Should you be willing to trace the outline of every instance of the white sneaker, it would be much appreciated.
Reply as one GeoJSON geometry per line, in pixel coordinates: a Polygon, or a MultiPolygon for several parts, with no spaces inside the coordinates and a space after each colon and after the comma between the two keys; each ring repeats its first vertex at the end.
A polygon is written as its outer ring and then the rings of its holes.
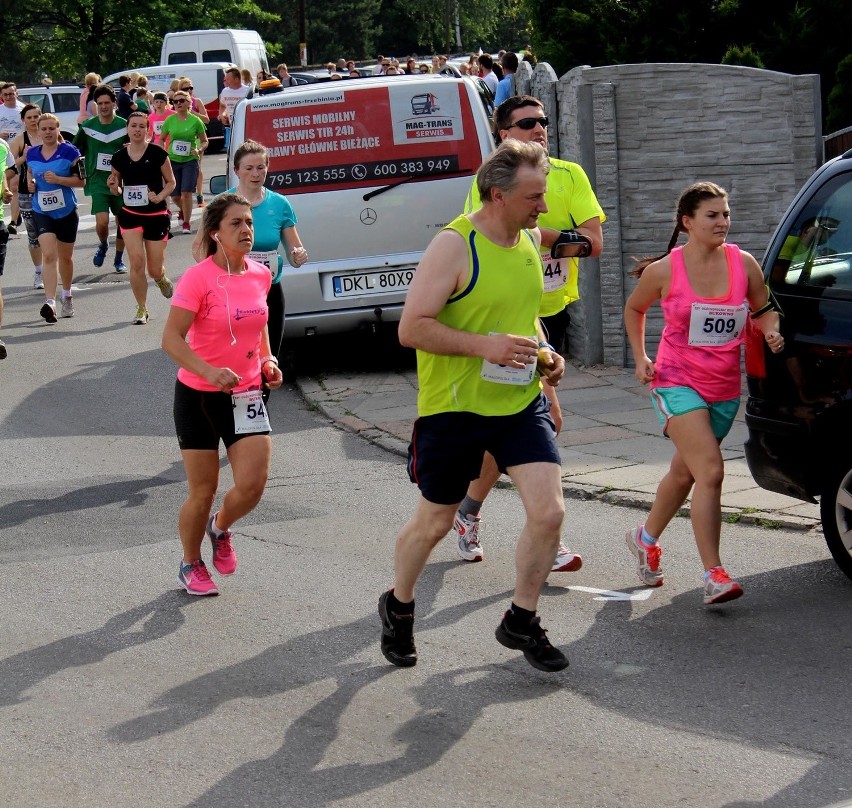
{"type": "Polygon", "coordinates": [[[582,567],[583,563],[581,556],[568,548],[561,542],[558,551],[552,567],[552,572],[572,572],[577,571],[582,567]]]}
{"type": "Polygon", "coordinates": [[[44,289],[43,277],[41,272],[34,272],[33,289],[44,289]]]}
{"type": "Polygon", "coordinates": [[[61,316],[64,318],[72,318],[75,314],[74,308],[71,295],[67,297],[63,297],[61,301],[61,316]]]}
{"type": "Polygon", "coordinates": [[[478,539],[478,533],[481,517],[468,515],[457,512],[454,521],[454,526],[457,536],[457,549],[461,559],[470,562],[477,562],[482,561],[484,555],[478,539]]]}

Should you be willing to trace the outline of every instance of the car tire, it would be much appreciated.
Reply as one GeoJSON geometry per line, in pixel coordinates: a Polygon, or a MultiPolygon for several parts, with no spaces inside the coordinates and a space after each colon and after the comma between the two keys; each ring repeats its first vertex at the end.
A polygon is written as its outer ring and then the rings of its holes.
{"type": "Polygon", "coordinates": [[[848,464],[832,472],[827,488],[820,497],[820,511],[825,540],[834,559],[845,575],[852,579],[852,468],[848,464]]]}

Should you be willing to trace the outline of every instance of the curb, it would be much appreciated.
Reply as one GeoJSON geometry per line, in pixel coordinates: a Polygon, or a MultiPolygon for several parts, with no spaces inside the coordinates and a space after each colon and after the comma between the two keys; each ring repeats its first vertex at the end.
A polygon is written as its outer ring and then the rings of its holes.
{"type": "MultiPolygon", "coordinates": [[[[295,389],[310,408],[319,412],[338,428],[357,435],[366,441],[392,454],[407,458],[409,443],[359,418],[347,410],[338,402],[319,401],[312,397],[298,378],[292,381],[295,389]]],[[[820,523],[811,519],[762,511],[722,506],[722,522],[730,524],[747,524],[772,530],[783,529],[805,532],[823,532],[820,523]]],[[[653,502],[655,496],[642,492],[620,490],[563,479],[562,493],[567,499],[596,500],[610,505],[648,510],[653,502]]],[[[496,486],[504,489],[513,488],[511,481],[501,479],[496,486]]],[[[677,516],[689,518],[689,509],[681,508],[677,516]]],[[[311,383],[316,384],[318,380],[312,379],[311,383]]]]}

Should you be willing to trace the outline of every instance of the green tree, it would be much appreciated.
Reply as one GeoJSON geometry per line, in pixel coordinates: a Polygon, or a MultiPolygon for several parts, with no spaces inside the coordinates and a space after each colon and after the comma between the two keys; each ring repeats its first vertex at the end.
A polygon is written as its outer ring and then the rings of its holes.
{"type": "Polygon", "coordinates": [[[737,65],[760,68],[764,68],[765,66],[761,57],[750,45],[743,46],[731,45],[721,59],[722,64],[737,65]]]}
{"type": "Polygon", "coordinates": [[[59,78],[81,77],[87,70],[103,74],[135,66],[158,63],[163,35],[169,31],[196,28],[253,27],[253,23],[273,20],[276,16],[263,10],[252,0],[209,0],[202,6],[180,5],[164,0],[31,0],[4,15],[4,33],[16,42],[35,69],[59,78]]]}
{"type": "Polygon", "coordinates": [[[836,73],[836,81],[828,96],[828,106],[826,122],[826,133],[829,134],[852,125],[852,53],[840,61],[836,73]]]}

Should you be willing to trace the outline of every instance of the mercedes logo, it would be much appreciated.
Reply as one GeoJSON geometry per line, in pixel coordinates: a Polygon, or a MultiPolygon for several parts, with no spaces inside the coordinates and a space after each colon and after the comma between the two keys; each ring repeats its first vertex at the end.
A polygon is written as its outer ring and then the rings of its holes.
{"type": "Polygon", "coordinates": [[[361,222],[366,225],[371,225],[377,221],[377,215],[376,211],[371,208],[366,208],[361,211],[360,218],[361,222]]]}

